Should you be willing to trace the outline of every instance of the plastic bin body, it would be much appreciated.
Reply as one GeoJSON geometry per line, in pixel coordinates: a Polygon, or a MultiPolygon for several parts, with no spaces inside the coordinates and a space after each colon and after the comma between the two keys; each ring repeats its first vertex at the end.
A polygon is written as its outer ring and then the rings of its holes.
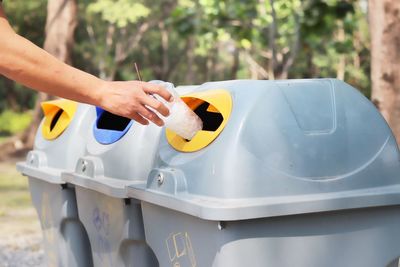
{"type": "MultiPolygon", "coordinates": [[[[82,267],[92,266],[92,259],[89,241],[84,228],[79,219],[74,187],[65,183],[61,178],[61,172],[75,169],[76,159],[83,155],[85,144],[84,134],[88,129],[88,122],[92,120],[95,115],[94,107],[77,103],[76,113],[69,118],[70,122],[64,125],[65,129],[60,134],[49,139],[44,138],[42,129],[46,123],[46,116],[42,121],[37,132],[33,151],[28,153],[26,162],[17,163],[17,168],[20,172],[28,177],[32,202],[37,212],[42,227],[45,253],[48,266],[78,266],[82,267]]],[[[64,104],[69,102],[65,100],[57,100],[54,108],[64,109],[64,104]]],[[[57,129],[59,121],[54,121],[54,129],[57,129]]],[[[54,102],[47,102],[52,106],[54,102]]]]}
{"type": "Polygon", "coordinates": [[[91,246],[94,266],[125,266],[150,267],[157,266],[157,260],[145,241],[143,224],[140,203],[134,200],[129,200],[126,195],[125,186],[133,184],[144,184],[153,164],[161,129],[155,125],[143,126],[134,121],[129,130],[125,129],[126,133],[118,140],[111,144],[100,144],[90,132],[86,138],[88,142],[85,155],[77,161],[75,172],[62,174],[65,180],[75,185],[79,217],[87,231],[91,246]]]}
{"type": "MultiPolygon", "coordinates": [[[[84,136],[87,141],[85,155],[77,161],[75,171],[68,173],[63,173],[63,180],[75,185],[79,216],[87,232],[91,244],[94,266],[119,266],[152,267],[158,266],[158,262],[154,254],[145,241],[144,228],[140,202],[127,197],[126,187],[130,185],[136,185],[140,187],[145,187],[149,173],[154,166],[162,128],[152,124],[145,126],[133,121],[127,121],[121,118],[111,116],[100,111],[96,120],[92,121],[93,131],[84,136]]],[[[194,87],[186,87],[181,90],[188,91],[193,90],[194,87]]]]}
{"type": "Polygon", "coordinates": [[[92,266],[92,262],[90,250],[90,245],[84,228],[78,217],[78,213],[76,203],[74,188],[68,188],[66,185],[62,187],[60,184],[54,184],[43,181],[34,177],[29,177],[29,186],[31,194],[32,202],[38,214],[40,221],[43,234],[43,239],[45,254],[47,261],[47,266],[92,266]]]}
{"type": "Polygon", "coordinates": [[[80,218],[85,226],[87,230],[92,249],[94,266],[138,266],[142,267],[146,266],[151,267],[158,266],[157,260],[145,241],[140,202],[132,200],[111,197],[92,190],[79,187],[77,190],[77,198],[80,218]]]}
{"type": "MultiPolygon", "coordinates": [[[[213,141],[196,150],[196,146],[204,141],[192,139],[193,145],[177,143],[166,134],[162,134],[154,166],[149,176],[146,186],[128,185],[128,196],[141,200],[147,242],[154,252],[161,266],[200,267],[219,266],[302,266],[306,267],[335,266],[386,267],[400,255],[398,222],[400,203],[400,164],[397,144],[390,129],[373,104],[352,87],[340,81],[332,79],[310,80],[266,81],[231,81],[207,83],[197,88],[196,92],[209,96],[213,91],[224,90],[230,93],[232,108],[224,127],[213,141]]],[[[224,109],[224,105],[216,102],[213,108],[207,108],[208,113],[224,109]]],[[[212,135],[203,133],[204,139],[212,135]]]]}
{"type": "Polygon", "coordinates": [[[239,267],[243,266],[262,267],[269,266],[290,267],[294,266],[305,267],[389,267],[389,263],[398,258],[400,254],[400,232],[398,228],[400,221],[400,206],[339,211],[314,214],[307,214],[224,222],[220,228],[220,222],[205,220],[150,204],[145,203],[143,210],[147,242],[154,251],[160,263],[160,267],[180,266],[185,267],[204,267],[208,266],[217,267],[239,267]]]}

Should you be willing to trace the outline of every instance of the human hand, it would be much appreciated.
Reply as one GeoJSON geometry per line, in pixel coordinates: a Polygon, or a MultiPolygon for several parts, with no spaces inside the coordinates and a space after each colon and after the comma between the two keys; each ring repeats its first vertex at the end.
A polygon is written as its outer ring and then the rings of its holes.
{"type": "Polygon", "coordinates": [[[150,95],[156,94],[168,101],[172,101],[172,95],[162,86],[145,82],[138,81],[116,82],[104,81],[102,86],[99,91],[100,95],[99,106],[112,113],[117,115],[132,119],[144,125],[148,125],[150,121],[159,126],[163,126],[164,124],[163,120],[154,112],[149,107],[158,112],[165,117],[169,115],[169,109],[162,103],[150,95]]]}

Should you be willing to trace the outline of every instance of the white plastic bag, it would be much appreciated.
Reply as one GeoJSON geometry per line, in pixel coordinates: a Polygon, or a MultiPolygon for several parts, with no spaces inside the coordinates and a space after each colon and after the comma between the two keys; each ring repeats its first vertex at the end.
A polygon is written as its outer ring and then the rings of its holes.
{"type": "Polygon", "coordinates": [[[156,80],[154,81],[150,81],[150,83],[158,84],[164,87],[172,94],[173,98],[173,102],[167,102],[165,99],[158,95],[154,95],[155,98],[164,104],[169,108],[170,114],[168,117],[165,117],[158,113],[157,113],[163,120],[166,127],[173,131],[184,139],[191,140],[195,135],[198,131],[202,130],[203,124],[202,120],[193,112],[179,96],[179,94],[175,91],[174,86],[172,83],[156,80]]]}

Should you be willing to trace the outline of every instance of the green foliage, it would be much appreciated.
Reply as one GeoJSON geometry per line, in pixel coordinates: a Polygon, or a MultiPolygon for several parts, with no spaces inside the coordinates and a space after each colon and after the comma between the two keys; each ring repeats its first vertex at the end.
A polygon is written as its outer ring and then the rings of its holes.
{"type": "Polygon", "coordinates": [[[134,0],[116,0],[118,1],[110,0],[98,0],[93,3],[89,4],[87,10],[88,14],[100,14],[103,20],[116,25],[121,28],[126,27],[130,23],[135,23],[141,19],[145,18],[151,13],[150,9],[134,0]]]}
{"type": "MultiPolygon", "coordinates": [[[[44,41],[45,34],[46,10],[47,0],[30,0],[28,1],[4,1],[3,6],[9,21],[16,32],[25,37],[37,45],[41,47],[44,41]]],[[[36,94],[22,86],[11,82],[8,80],[0,76],[0,113],[6,109],[10,109],[24,111],[27,109],[33,108],[36,98],[36,94]]]]}
{"type": "MultiPolygon", "coordinates": [[[[361,90],[366,96],[370,95],[370,71],[369,34],[366,10],[361,7],[361,0],[227,0],[87,0],[79,2],[79,25],[76,32],[73,56],[73,62],[75,66],[103,78],[112,79],[136,79],[132,62],[138,62],[144,80],[165,79],[178,84],[197,84],[213,80],[220,80],[236,78],[266,78],[258,73],[254,74],[254,63],[265,72],[270,71],[271,62],[276,61],[274,71],[276,75],[282,71],[284,63],[292,56],[292,52],[298,47],[293,62],[288,69],[288,78],[338,77],[344,73],[344,80],[361,90]],[[271,30],[274,25],[277,30],[271,40],[271,30]],[[272,58],[271,43],[276,53],[276,59],[272,58]],[[142,34],[140,31],[146,23],[148,27],[142,34]],[[141,34],[141,39],[136,43],[132,41],[141,34]],[[271,10],[275,10],[275,21],[271,10]],[[253,65],[249,63],[249,58],[253,60],[253,65]]],[[[4,5],[11,23],[18,32],[39,45],[43,43],[47,0],[30,0],[28,1],[6,1],[4,5]]],[[[32,92],[0,78],[0,112],[6,109],[24,111],[28,107],[32,107],[36,97],[32,92]]]]}
{"type": "Polygon", "coordinates": [[[18,113],[8,110],[0,114],[0,135],[10,135],[18,133],[22,131],[30,124],[32,119],[31,116],[30,112],[20,113],[18,113]]]}
{"type": "Polygon", "coordinates": [[[40,46],[44,43],[45,32],[46,12],[43,12],[46,10],[47,0],[30,0],[28,1],[6,1],[3,5],[6,11],[6,13],[11,24],[16,31],[27,38],[31,41],[40,46]]]}

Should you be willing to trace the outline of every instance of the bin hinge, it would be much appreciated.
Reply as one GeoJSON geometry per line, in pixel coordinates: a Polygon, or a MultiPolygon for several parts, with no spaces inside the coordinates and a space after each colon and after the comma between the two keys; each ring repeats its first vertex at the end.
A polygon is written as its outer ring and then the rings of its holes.
{"type": "Polygon", "coordinates": [[[41,167],[45,167],[47,164],[47,159],[45,153],[44,153],[41,151],[30,151],[27,155],[26,162],[29,166],[38,168],[41,167]]]}
{"type": "Polygon", "coordinates": [[[182,171],[172,168],[168,168],[162,169],[156,168],[151,171],[149,177],[147,184],[147,189],[149,189],[169,194],[174,195],[187,191],[187,185],[185,177],[182,171]]]}
{"type": "Polygon", "coordinates": [[[93,157],[87,156],[89,157],[84,157],[79,159],[77,162],[75,170],[76,173],[84,175],[93,178],[101,176],[103,176],[104,172],[103,164],[101,160],[101,159],[93,157]]]}

